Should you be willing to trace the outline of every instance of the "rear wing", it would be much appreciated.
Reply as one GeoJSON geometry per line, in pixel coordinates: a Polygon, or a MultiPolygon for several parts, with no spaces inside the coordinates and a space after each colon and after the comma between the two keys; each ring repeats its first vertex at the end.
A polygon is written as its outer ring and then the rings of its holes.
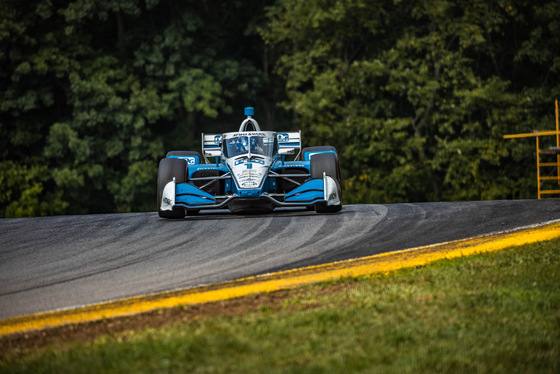
{"type": "Polygon", "coordinates": [[[301,145],[302,141],[301,136],[301,130],[296,132],[278,132],[277,136],[279,144],[279,150],[281,154],[296,154],[295,158],[296,160],[300,157],[301,153],[301,145]]]}
{"type": "Polygon", "coordinates": [[[202,152],[203,156],[207,163],[210,163],[207,157],[219,157],[222,155],[221,146],[222,134],[202,134],[202,152]]]}

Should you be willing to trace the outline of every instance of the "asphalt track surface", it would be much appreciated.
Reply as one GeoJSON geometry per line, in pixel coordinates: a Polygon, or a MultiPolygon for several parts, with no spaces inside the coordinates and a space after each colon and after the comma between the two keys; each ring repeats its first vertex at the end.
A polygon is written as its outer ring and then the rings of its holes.
{"type": "Polygon", "coordinates": [[[141,213],[71,216],[0,220],[0,319],[80,306],[123,298],[216,283],[250,276],[355,258],[499,232],[560,219],[560,199],[539,200],[371,205],[348,205],[338,214],[318,214],[304,210],[281,210],[265,215],[234,215],[224,211],[206,213],[176,221],[160,219],[156,213],[141,213]]]}

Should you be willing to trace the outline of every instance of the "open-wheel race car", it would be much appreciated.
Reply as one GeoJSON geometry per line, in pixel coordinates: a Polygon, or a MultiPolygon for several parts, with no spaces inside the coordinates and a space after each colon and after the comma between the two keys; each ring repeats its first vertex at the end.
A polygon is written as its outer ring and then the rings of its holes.
{"type": "Polygon", "coordinates": [[[342,207],[341,178],[336,149],[331,146],[308,147],[301,149],[301,132],[284,132],[262,131],[254,117],[254,108],[248,107],[244,109],[247,118],[243,120],[238,131],[221,134],[202,134],[202,154],[194,151],[170,151],[159,163],[157,187],[157,204],[159,216],[164,218],[179,219],[206,209],[228,209],[232,212],[269,212],[278,207],[303,207],[321,213],[332,213],[340,211],[342,207]],[[291,161],[287,161],[287,155],[295,155],[291,161]],[[214,162],[209,161],[209,157],[214,158],[214,162]]]}

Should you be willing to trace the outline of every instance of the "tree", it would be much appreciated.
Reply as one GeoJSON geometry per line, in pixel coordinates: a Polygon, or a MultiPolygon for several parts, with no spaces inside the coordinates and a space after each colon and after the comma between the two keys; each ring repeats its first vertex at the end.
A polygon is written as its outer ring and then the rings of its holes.
{"type": "Polygon", "coordinates": [[[1,62],[5,67],[0,74],[0,81],[3,87],[0,111],[0,129],[3,152],[0,165],[5,182],[0,189],[0,215],[5,216],[26,216],[71,213],[90,213],[155,209],[154,199],[157,163],[167,150],[178,148],[186,149],[199,147],[200,131],[210,132],[219,128],[223,116],[250,103],[262,106],[264,74],[260,67],[264,46],[255,30],[260,19],[248,12],[248,8],[262,9],[250,3],[216,4],[210,1],[187,2],[130,0],[103,2],[91,0],[62,1],[41,0],[29,2],[4,1],[0,31],[1,62]]]}
{"type": "MultiPolygon", "coordinates": [[[[282,1],[268,8],[269,26],[261,31],[268,43],[284,52],[278,60],[277,72],[285,79],[288,98],[283,105],[293,111],[313,144],[333,143],[341,152],[345,194],[350,202],[383,202],[492,199],[534,196],[532,178],[518,173],[521,167],[532,171],[529,148],[501,140],[503,134],[535,126],[543,115],[544,102],[551,85],[540,86],[523,74],[526,68],[546,70],[556,74],[553,53],[529,64],[521,63],[527,52],[520,53],[532,38],[533,15],[542,15],[537,5],[529,6],[522,2],[448,1],[326,1],[316,0],[303,3],[282,1]]],[[[554,43],[546,48],[558,47],[554,43]]]]}

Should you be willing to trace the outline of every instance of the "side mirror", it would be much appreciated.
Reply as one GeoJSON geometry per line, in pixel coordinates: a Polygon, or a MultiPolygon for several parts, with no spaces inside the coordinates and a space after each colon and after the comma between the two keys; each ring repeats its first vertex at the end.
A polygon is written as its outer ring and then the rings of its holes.
{"type": "Polygon", "coordinates": [[[222,154],[221,150],[217,149],[219,150],[204,150],[204,155],[210,157],[220,157],[222,154]]]}
{"type": "Polygon", "coordinates": [[[295,148],[285,148],[281,147],[279,150],[279,155],[291,155],[295,154],[295,148]]]}

